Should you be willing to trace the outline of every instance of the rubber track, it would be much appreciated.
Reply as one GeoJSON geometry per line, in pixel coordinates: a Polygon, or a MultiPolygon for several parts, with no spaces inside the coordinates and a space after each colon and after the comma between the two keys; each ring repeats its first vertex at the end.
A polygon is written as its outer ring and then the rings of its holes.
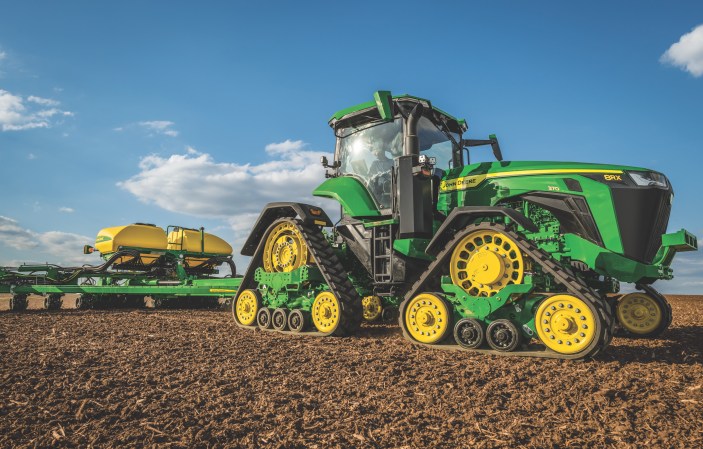
{"type": "Polygon", "coordinates": [[[604,325],[597,336],[598,342],[588,352],[571,355],[558,353],[550,350],[507,353],[488,349],[473,350],[478,352],[502,355],[523,355],[541,357],[565,359],[579,359],[593,357],[607,347],[612,339],[615,323],[610,305],[594,290],[588,286],[583,280],[575,275],[572,270],[561,265],[547,253],[525,238],[505,225],[485,222],[469,226],[454,236],[409,290],[400,306],[399,322],[405,338],[413,342],[417,343],[407,332],[403,323],[404,310],[407,303],[421,291],[428,291],[424,288],[446,266],[445,262],[450,258],[452,251],[459,241],[472,232],[489,229],[503,233],[512,239],[524,254],[540,265],[543,271],[553,276],[556,282],[564,286],[569,293],[582,299],[592,305],[604,325]]]}
{"type": "MultiPolygon", "coordinates": [[[[335,330],[329,333],[313,332],[303,332],[318,336],[325,336],[329,335],[338,336],[352,335],[356,332],[360,325],[362,317],[362,309],[361,300],[350,281],[346,272],[333,249],[318,226],[305,224],[301,219],[281,219],[273,222],[265,234],[267,236],[274,227],[282,222],[289,222],[294,224],[301,233],[315,262],[331,291],[339,301],[341,309],[340,323],[335,330]]],[[[233,319],[238,326],[252,329],[258,326],[243,326],[236,319],[234,315],[236,300],[241,292],[250,288],[256,288],[254,277],[255,270],[262,265],[262,259],[266,238],[260,242],[249,266],[243,278],[241,286],[232,304],[233,319]]]]}

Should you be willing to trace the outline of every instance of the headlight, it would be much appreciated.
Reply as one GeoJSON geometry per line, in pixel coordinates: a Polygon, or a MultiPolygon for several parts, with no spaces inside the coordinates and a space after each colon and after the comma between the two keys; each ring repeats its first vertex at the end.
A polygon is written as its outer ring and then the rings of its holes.
{"type": "Polygon", "coordinates": [[[667,181],[665,176],[659,173],[655,172],[628,172],[630,177],[637,185],[642,186],[648,186],[667,187],[667,181]]]}

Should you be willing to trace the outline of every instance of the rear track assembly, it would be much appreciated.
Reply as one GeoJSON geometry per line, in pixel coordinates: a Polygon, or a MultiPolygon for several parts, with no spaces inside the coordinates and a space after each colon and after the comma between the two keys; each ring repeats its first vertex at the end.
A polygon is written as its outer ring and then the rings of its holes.
{"type": "MultiPolygon", "coordinates": [[[[254,279],[254,274],[257,268],[263,266],[263,256],[266,239],[273,229],[282,222],[286,221],[293,224],[301,234],[305,243],[330,290],[338,300],[340,305],[340,321],[337,327],[331,331],[326,333],[310,330],[301,332],[306,335],[325,336],[329,335],[342,336],[354,334],[358,328],[362,319],[362,307],[360,298],[350,281],[334,250],[330,245],[318,226],[306,224],[302,220],[294,219],[281,219],[275,221],[269,226],[264,238],[260,241],[249,267],[243,277],[241,286],[232,302],[232,313],[234,322],[240,327],[251,329],[257,329],[256,325],[250,326],[243,325],[237,320],[235,309],[238,298],[244,290],[258,288],[254,279]]],[[[295,333],[288,331],[280,331],[284,333],[295,333]]]]}

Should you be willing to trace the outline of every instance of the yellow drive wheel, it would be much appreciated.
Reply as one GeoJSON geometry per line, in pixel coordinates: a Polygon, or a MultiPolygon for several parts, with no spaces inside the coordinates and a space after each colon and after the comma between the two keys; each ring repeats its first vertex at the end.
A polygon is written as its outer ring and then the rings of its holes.
{"type": "Polygon", "coordinates": [[[404,320],[405,328],[412,338],[422,343],[433,344],[441,341],[446,335],[451,326],[451,317],[449,305],[440,297],[431,293],[421,293],[409,301],[405,309],[404,320]]]}
{"type": "Polygon", "coordinates": [[[239,323],[245,326],[249,326],[255,324],[257,313],[261,305],[259,293],[254,290],[249,289],[242,292],[237,299],[234,308],[236,318],[239,323]]]}
{"type": "Polygon", "coordinates": [[[267,236],[264,249],[263,260],[264,270],[267,272],[289,272],[307,263],[308,259],[308,249],[306,244],[300,231],[294,222],[284,221],[276,225],[267,236]]]}
{"type": "Polygon", "coordinates": [[[616,308],[616,313],[618,321],[623,328],[627,331],[637,335],[646,335],[651,334],[658,330],[662,323],[664,318],[664,314],[660,305],[656,300],[649,295],[644,293],[634,292],[623,296],[619,299],[616,308]]]}
{"type": "Polygon", "coordinates": [[[325,333],[333,332],[337,327],[340,322],[341,312],[341,307],[339,302],[332,292],[324,291],[317,295],[313,303],[311,312],[313,323],[318,331],[325,333]]]}
{"type": "Polygon", "coordinates": [[[596,312],[584,301],[578,297],[567,294],[557,294],[547,298],[540,304],[535,315],[535,326],[540,339],[549,349],[562,354],[576,354],[588,348],[596,337],[597,333],[596,312]]]}
{"type": "Polygon", "coordinates": [[[376,296],[367,296],[362,299],[363,315],[364,320],[370,322],[375,321],[381,317],[383,308],[382,303],[380,297],[376,296]]]}
{"type": "Polygon", "coordinates": [[[459,286],[471,295],[487,297],[492,296],[508,284],[521,284],[524,274],[524,260],[521,252],[514,241],[506,235],[500,232],[492,230],[477,230],[464,237],[453,250],[450,263],[450,275],[453,283],[459,286]]]}

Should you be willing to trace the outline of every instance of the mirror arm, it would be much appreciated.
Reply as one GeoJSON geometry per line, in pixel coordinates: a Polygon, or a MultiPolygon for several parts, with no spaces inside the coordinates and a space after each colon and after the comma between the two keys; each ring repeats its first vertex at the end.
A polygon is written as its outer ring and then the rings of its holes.
{"type": "Polygon", "coordinates": [[[502,153],[497,138],[494,134],[491,134],[488,140],[474,139],[461,139],[461,146],[467,149],[468,154],[468,147],[473,147],[486,145],[490,145],[492,148],[494,156],[498,161],[502,161],[503,159],[502,153]]]}

